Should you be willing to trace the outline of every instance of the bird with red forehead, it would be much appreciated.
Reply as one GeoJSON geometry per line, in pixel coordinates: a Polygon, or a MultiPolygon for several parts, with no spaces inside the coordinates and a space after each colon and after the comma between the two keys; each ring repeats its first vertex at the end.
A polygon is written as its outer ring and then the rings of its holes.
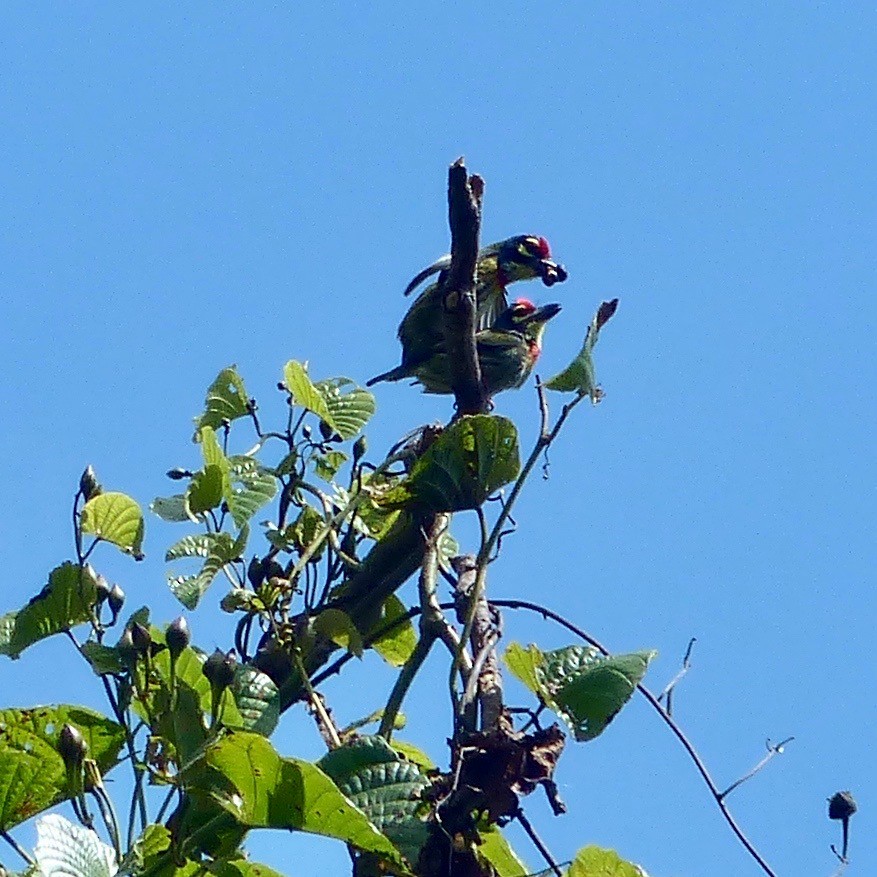
{"type": "MultiPolygon", "coordinates": [[[[550,247],[546,238],[533,235],[518,235],[484,247],[479,251],[476,266],[476,331],[489,329],[508,307],[506,287],[515,282],[538,278],[548,287],[566,280],[568,276],[566,269],[552,258],[550,247]]],[[[417,296],[398,328],[398,336],[402,346],[402,368],[412,369],[430,358],[443,339],[442,317],[441,310],[442,305],[439,281],[434,281],[417,296]]],[[[427,279],[450,267],[451,255],[445,255],[416,275],[404,290],[407,296],[427,279]]]]}
{"type": "MultiPolygon", "coordinates": [[[[476,349],[483,383],[488,396],[492,397],[505,390],[520,387],[528,378],[541,352],[543,334],[548,321],[560,312],[561,306],[555,303],[537,307],[529,300],[520,298],[498,316],[491,327],[476,333],[476,349]]],[[[429,358],[414,364],[403,364],[370,380],[368,385],[383,381],[396,381],[411,377],[423,386],[426,393],[449,394],[453,392],[451,366],[443,339],[436,344],[429,358]]]]}

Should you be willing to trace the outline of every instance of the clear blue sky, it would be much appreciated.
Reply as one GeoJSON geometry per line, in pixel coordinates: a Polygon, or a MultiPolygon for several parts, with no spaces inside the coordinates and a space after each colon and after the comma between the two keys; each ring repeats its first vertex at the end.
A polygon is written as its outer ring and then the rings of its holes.
{"type": "MultiPolygon", "coordinates": [[[[596,350],[605,402],[574,417],[551,455],[551,479],[531,483],[489,587],[494,596],[534,596],[571,616],[616,651],[655,646],[661,653],[647,680],[658,689],[675,673],[689,637],[698,636],[693,670],[678,693],[676,712],[720,783],[729,783],[761,758],[765,738],[797,737],[787,753],[729,801],[768,861],[783,875],[830,874],[839,830],[826,819],[826,796],[850,787],[861,805],[853,823],[850,877],[877,871],[874,630],[875,435],[875,12],[865,3],[607,4],[425,4],[217,5],[6,4],[0,12],[0,111],[3,121],[0,215],[0,397],[4,401],[1,612],[17,606],[43,585],[48,570],[71,555],[70,504],[82,466],[93,463],[104,483],[144,502],[169,491],[165,469],[198,463],[190,424],[216,371],[235,361],[266,413],[280,410],[273,387],[287,358],[309,359],[315,377],[346,374],[361,382],[398,360],[394,339],[406,280],[447,248],[445,168],[460,153],[487,180],[484,241],[530,231],[547,236],[571,280],[550,292],[532,285],[521,291],[565,306],[546,334],[545,375],[566,365],[600,299],[619,296],[622,304],[596,350]]],[[[656,875],[757,875],[679,747],[644,703],[634,702],[597,742],[568,748],[557,777],[571,813],[556,820],[536,795],[528,811],[559,858],[590,841],[615,848],[656,875]]],[[[62,644],[45,643],[0,670],[0,707],[81,698],[99,706],[99,688],[62,644]]],[[[163,549],[181,532],[149,520],[144,565],[103,553],[97,563],[127,590],[131,607],[149,601],[166,621],[179,611],[164,585],[163,549]]],[[[448,401],[383,384],[370,441],[379,450],[419,423],[449,416],[448,401]]],[[[324,842],[306,847],[326,857],[298,858],[296,840],[285,835],[252,843],[253,854],[293,876],[341,871],[347,854],[324,842]]],[[[412,696],[408,736],[444,759],[444,670],[412,696]]],[[[290,716],[277,739],[284,752],[318,757],[320,744],[310,724],[290,716]]],[[[227,643],[217,584],[194,628],[203,647],[227,643]]],[[[498,401],[530,442],[538,419],[530,387],[498,401]]],[[[507,637],[557,646],[568,641],[544,622],[509,617],[507,637]]],[[[393,679],[372,656],[357,678],[388,687],[393,679]]],[[[335,708],[344,722],[378,704],[364,698],[335,708]]],[[[535,870],[539,858],[521,842],[519,849],[535,870]]]]}

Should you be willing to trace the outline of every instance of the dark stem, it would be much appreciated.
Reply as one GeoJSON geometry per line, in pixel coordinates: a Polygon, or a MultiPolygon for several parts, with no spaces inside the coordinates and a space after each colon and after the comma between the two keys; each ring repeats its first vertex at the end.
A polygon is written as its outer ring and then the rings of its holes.
{"type": "Polygon", "coordinates": [[[519,808],[515,814],[515,817],[537,849],[544,859],[549,868],[559,877],[564,877],[559,865],[555,860],[527,818],[522,809],[519,808]]]}

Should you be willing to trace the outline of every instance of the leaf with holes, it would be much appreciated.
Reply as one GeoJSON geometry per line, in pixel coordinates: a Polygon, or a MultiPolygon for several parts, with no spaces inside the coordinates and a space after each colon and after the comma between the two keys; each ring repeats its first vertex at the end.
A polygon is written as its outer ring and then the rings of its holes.
{"type": "Polygon", "coordinates": [[[195,439],[197,440],[203,426],[216,429],[223,425],[224,421],[232,421],[248,414],[248,396],[242,380],[233,365],[222,370],[207,391],[204,412],[195,419],[196,427],[195,439]]]}
{"type": "Polygon", "coordinates": [[[185,607],[191,610],[195,609],[199,601],[223,566],[238,559],[237,543],[228,532],[201,534],[188,540],[184,539],[174,545],[170,551],[184,551],[183,543],[190,547],[199,546],[197,555],[205,558],[201,570],[194,575],[182,576],[168,570],[166,575],[170,589],[185,607]]]}
{"type": "Polygon", "coordinates": [[[81,515],[81,528],[83,533],[92,534],[103,540],[111,543],[138,559],[142,556],[141,550],[144,533],[144,522],[142,512],[137,502],[125,494],[117,492],[110,492],[100,494],[87,502],[83,507],[81,515]]]}
{"type": "Polygon", "coordinates": [[[230,470],[231,489],[228,498],[229,508],[236,526],[241,529],[250,521],[257,511],[273,499],[277,490],[277,481],[275,476],[261,466],[256,459],[246,456],[233,456],[228,459],[230,470]]]}
{"type": "Polygon", "coordinates": [[[125,738],[124,729],[104,716],[83,707],[68,705],[0,710],[0,830],[5,831],[70,796],[64,762],[58,750],[60,734],[64,725],[70,723],[81,733],[88,747],[88,757],[94,759],[103,775],[107,773],[116,763],[125,738]]]}
{"type": "Polygon", "coordinates": [[[0,617],[0,653],[16,659],[24,649],[39,641],[57,633],[66,631],[78,624],[89,620],[96,598],[96,581],[88,566],[82,569],[76,564],[67,562],[51,571],[47,585],[21,609],[0,617]]]}

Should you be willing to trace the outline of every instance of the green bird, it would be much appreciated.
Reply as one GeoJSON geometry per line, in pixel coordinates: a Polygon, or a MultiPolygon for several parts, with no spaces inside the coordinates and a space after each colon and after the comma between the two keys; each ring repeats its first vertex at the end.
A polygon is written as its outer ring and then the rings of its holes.
{"type": "MultiPolygon", "coordinates": [[[[507,389],[520,387],[528,378],[541,352],[542,337],[548,321],[560,312],[561,305],[554,303],[538,307],[523,297],[504,310],[490,328],[479,331],[476,335],[476,346],[483,384],[490,398],[507,389]]],[[[401,365],[368,381],[368,387],[380,381],[396,381],[411,377],[423,385],[425,393],[452,394],[451,371],[443,339],[436,344],[428,359],[415,364],[401,365]]]]}
{"type": "MultiPolygon", "coordinates": [[[[546,287],[565,281],[568,276],[566,269],[551,258],[550,246],[545,238],[531,235],[519,235],[485,247],[479,251],[477,262],[476,301],[476,331],[490,328],[508,306],[506,288],[510,283],[540,277],[546,287]]],[[[427,286],[417,297],[399,326],[398,336],[402,346],[402,367],[413,367],[429,358],[438,344],[443,340],[440,283],[436,281],[427,286]]],[[[451,255],[445,255],[413,278],[403,293],[408,295],[428,278],[450,267],[451,255]]]]}

